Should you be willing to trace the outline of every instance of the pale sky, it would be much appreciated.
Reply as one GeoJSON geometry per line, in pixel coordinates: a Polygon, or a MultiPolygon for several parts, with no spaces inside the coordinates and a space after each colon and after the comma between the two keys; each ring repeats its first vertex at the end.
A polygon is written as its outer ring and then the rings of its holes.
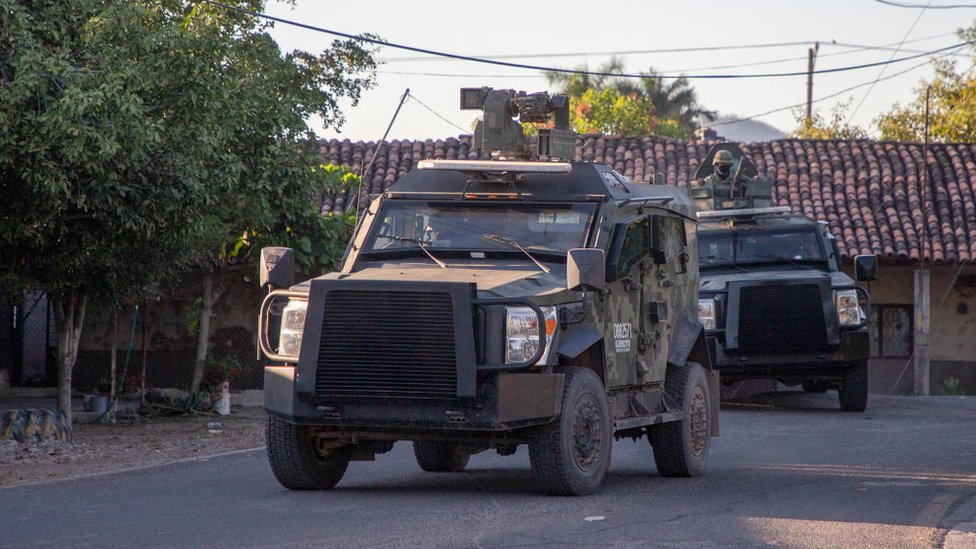
{"type": "MultiPolygon", "coordinates": [[[[976,9],[932,9],[940,5],[959,4],[954,0],[900,0],[904,3],[931,4],[926,10],[893,7],[871,0],[774,1],[770,0],[654,2],[500,1],[474,3],[371,0],[357,3],[298,0],[295,6],[271,1],[267,13],[281,18],[351,34],[374,33],[389,42],[477,57],[543,54],[576,54],[567,56],[508,58],[504,61],[572,69],[586,63],[594,71],[611,57],[603,52],[696,48],[802,42],[788,46],[684,52],[632,53],[622,55],[628,73],[654,68],[661,74],[746,74],[806,71],[808,48],[820,41],[817,70],[887,61],[960,43],[955,31],[974,22],[976,9]],[[888,49],[859,49],[851,46],[882,46],[888,49]]],[[[436,58],[383,46],[378,52],[377,86],[365,93],[358,107],[344,106],[347,121],[341,130],[316,128],[321,137],[374,141],[381,138],[405,90],[450,122],[444,121],[413,99],[407,99],[390,133],[390,139],[448,138],[468,130],[477,113],[459,110],[458,88],[488,86],[533,92],[550,90],[547,80],[537,71],[436,58]]],[[[806,101],[806,75],[793,77],[691,81],[702,105],[723,115],[750,116],[806,101]]],[[[863,101],[851,121],[873,131],[872,121],[897,101],[908,102],[921,79],[931,77],[930,65],[878,82],[869,93],[867,85],[814,105],[827,114],[835,102],[853,100],[848,115],[863,101]]],[[[814,76],[814,99],[911,69],[928,61],[925,57],[888,65],[814,76]]],[[[271,33],[284,50],[301,49],[317,53],[330,44],[333,36],[278,23],[271,33]]],[[[796,126],[793,114],[788,110],[757,118],[787,132],[796,126]]],[[[961,68],[970,66],[969,49],[956,57],[961,68]]]]}

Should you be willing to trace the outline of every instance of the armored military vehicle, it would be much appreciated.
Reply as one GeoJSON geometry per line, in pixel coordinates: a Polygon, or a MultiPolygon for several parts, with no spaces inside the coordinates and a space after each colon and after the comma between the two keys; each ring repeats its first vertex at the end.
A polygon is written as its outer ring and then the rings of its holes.
{"type": "MultiPolygon", "coordinates": [[[[733,144],[719,144],[711,150],[699,168],[690,195],[699,209],[698,253],[701,277],[698,317],[706,329],[710,358],[725,384],[748,379],[776,380],[815,393],[837,388],[842,411],[864,412],[868,397],[868,372],[869,336],[867,328],[870,295],[842,271],[837,245],[826,224],[790,212],[790,207],[771,207],[771,181],[758,177],[754,164],[733,144]]],[[[854,257],[856,281],[874,280],[877,276],[876,257],[870,254],[854,257]]]]}
{"type": "Polygon", "coordinates": [[[539,488],[553,495],[582,495],[597,491],[609,466],[613,439],[648,437],[660,475],[693,476],[704,471],[712,435],[718,435],[718,378],[710,367],[702,326],[697,319],[698,283],[695,212],[686,192],[674,187],[638,184],[602,164],[572,162],[576,139],[568,127],[567,97],[477,88],[462,90],[461,108],[482,109],[484,116],[475,133],[475,146],[492,152],[492,160],[426,160],[368,205],[340,271],[293,285],[290,249],[263,249],[262,284],[272,287],[260,310],[259,345],[266,362],[264,383],[268,458],[278,482],[290,489],[329,489],[340,481],[350,460],[371,460],[398,441],[411,441],[418,464],[426,472],[462,471],[472,454],[490,449],[507,456],[526,444],[539,488]],[[526,140],[521,123],[540,123],[538,141],[526,140]]]}

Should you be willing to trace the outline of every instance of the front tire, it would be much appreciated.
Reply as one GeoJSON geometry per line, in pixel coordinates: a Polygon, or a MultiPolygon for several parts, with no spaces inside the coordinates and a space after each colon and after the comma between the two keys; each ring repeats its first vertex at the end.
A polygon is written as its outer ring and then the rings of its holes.
{"type": "Polygon", "coordinates": [[[838,391],[841,410],[847,412],[865,412],[868,396],[868,369],[866,361],[860,361],[851,365],[845,374],[838,391]]]}
{"type": "Polygon", "coordinates": [[[613,436],[608,405],[603,385],[595,373],[587,368],[571,367],[561,370],[565,375],[561,414],[551,423],[538,427],[529,446],[530,461],[533,473],[542,491],[552,495],[585,495],[594,493],[599,489],[608,467],[613,436]]]}
{"type": "Polygon", "coordinates": [[[706,466],[710,446],[712,414],[710,392],[704,369],[697,363],[689,362],[683,367],[668,366],[664,388],[684,413],[684,417],[679,421],[651,426],[649,440],[652,446],[656,466],[661,476],[670,477],[690,477],[702,474],[706,466]]]}
{"type": "Polygon", "coordinates": [[[414,441],[413,446],[416,459],[422,470],[429,472],[459,472],[464,470],[470,458],[470,454],[461,450],[455,445],[446,442],[436,441],[414,441]]]}
{"type": "Polygon", "coordinates": [[[350,458],[350,450],[348,446],[335,449],[320,450],[309,426],[296,425],[269,414],[266,426],[266,446],[268,459],[275,477],[283,487],[293,490],[325,490],[333,488],[342,478],[347,468],[350,458]]]}

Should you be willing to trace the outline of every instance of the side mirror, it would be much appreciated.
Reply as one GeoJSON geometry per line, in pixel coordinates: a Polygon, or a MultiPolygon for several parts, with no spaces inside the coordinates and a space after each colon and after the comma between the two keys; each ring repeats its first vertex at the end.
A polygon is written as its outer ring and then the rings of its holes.
{"type": "Polygon", "coordinates": [[[587,290],[602,291],[606,286],[605,273],[605,254],[602,249],[594,248],[575,248],[568,251],[567,262],[567,288],[571,291],[587,290]]]}
{"type": "Polygon", "coordinates": [[[877,256],[873,254],[855,255],[854,262],[855,277],[856,281],[870,281],[877,280],[878,271],[877,256]]]}
{"type": "Polygon", "coordinates": [[[294,284],[295,261],[294,252],[290,247],[266,247],[261,249],[261,258],[259,266],[259,281],[262,288],[269,286],[273,288],[287,288],[294,284]]]}

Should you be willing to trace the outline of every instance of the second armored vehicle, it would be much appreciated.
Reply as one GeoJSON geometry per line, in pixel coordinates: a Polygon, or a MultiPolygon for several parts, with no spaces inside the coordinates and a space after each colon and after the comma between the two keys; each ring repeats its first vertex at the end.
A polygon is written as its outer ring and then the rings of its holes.
{"type": "Polygon", "coordinates": [[[566,97],[486,89],[462,90],[462,107],[484,110],[484,121],[475,133],[476,146],[493,152],[493,161],[426,160],[368,206],[341,271],[292,285],[287,249],[266,249],[262,282],[281,289],[271,292],[261,308],[259,344],[266,359],[267,454],[278,482],[291,489],[328,489],[340,481],[350,460],[371,460],[398,441],[411,441],[420,467],[427,471],[461,471],[472,454],[490,449],[507,455],[528,444],[532,470],[543,492],[576,496],[597,491],[609,466],[613,439],[648,437],[659,473],[669,476],[700,475],[706,464],[711,436],[717,433],[718,377],[710,368],[702,326],[697,320],[698,278],[694,207],[685,192],[673,187],[636,184],[604,165],[554,160],[572,158],[574,150],[566,97]],[[541,128],[536,153],[550,161],[533,161],[519,122],[547,122],[556,127],[541,128]]]}
{"type": "MultiPolygon", "coordinates": [[[[750,160],[732,143],[715,146],[697,172],[691,195],[699,209],[698,247],[701,276],[698,318],[706,328],[710,357],[725,384],[751,379],[776,380],[814,393],[837,388],[842,411],[864,412],[868,397],[868,293],[841,270],[841,257],[827,225],[790,212],[790,207],[771,207],[770,181],[759,178],[750,160]]],[[[872,254],[853,258],[857,282],[876,279],[876,258],[872,254]]]]}

